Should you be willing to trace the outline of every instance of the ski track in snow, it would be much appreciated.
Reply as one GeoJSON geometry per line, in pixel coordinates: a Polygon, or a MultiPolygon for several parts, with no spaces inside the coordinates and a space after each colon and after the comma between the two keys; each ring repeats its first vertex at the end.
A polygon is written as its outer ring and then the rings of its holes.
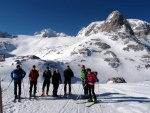
{"type": "MultiPolygon", "coordinates": [[[[8,89],[9,90],[4,90],[3,95],[3,107],[4,113],[24,113],[22,112],[31,113],[51,113],[49,112],[56,113],[149,113],[150,111],[150,104],[149,106],[150,100],[150,95],[149,86],[150,84],[146,83],[126,84],[96,84],[95,86],[95,90],[98,100],[102,100],[102,102],[95,104],[90,107],[86,107],[87,104],[89,104],[90,103],[79,104],[75,104],[78,102],[83,102],[87,100],[78,100],[76,101],[77,94],[74,93],[76,92],[80,92],[81,94],[82,88],[80,88],[80,84],[73,84],[72,87],[72,93],[74,94],[67,98],[61,97],[63,98],[54,98],[50,96],[46,97],[38,97],[38,99],[37,100],[33,99],[29,100],[30,99],[22,99],[20,103],[19,102],[15,103],[11,102],[12,101],[14,97],[13,92],[13,82],[8,89]]],[[[22,89],[22,97],[28,97],[28,90],[29,84],[25,82],[24,87],[26,88],[21,88],[26,90],[24,92],[22,89]]],[[[63,94],[63,87],[62,83],[59,87],[58,94],[64,95],[63,94]]],[[[9,84],[10,83],[2,83],[2,89],[5,89],[9,84]]],[[[37,91],[37,95],[40,95],[41,91],[41,87],[37,87],[39,88],[37,91]]],[[[51,96],[52,92],[52,86],[51,84],[49,93],[51,96]]],[[[40,84],[39,82],[38,86],[42,86],[41,82],[40,84]]]]}

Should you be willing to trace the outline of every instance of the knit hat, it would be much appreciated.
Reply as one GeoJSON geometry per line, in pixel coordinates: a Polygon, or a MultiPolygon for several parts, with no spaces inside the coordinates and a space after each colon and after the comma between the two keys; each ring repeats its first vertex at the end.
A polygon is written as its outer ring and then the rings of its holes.
{"type": "Polygon", "coordinates": [[[85,68],[85,65],[82,65],[81,68],[85,68]]]}

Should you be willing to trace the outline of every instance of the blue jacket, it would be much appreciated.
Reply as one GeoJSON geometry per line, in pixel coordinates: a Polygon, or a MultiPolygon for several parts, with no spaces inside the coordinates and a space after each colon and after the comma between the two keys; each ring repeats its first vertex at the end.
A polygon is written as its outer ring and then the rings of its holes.
{"type": "Polygon", "coordinates": [[[26,73],[23,69],[18,70],[16,69],[12,71],[11,74],[11,78],[14,79],[14,82],[21,82],[21,80],[25,77],[26,73]]]}

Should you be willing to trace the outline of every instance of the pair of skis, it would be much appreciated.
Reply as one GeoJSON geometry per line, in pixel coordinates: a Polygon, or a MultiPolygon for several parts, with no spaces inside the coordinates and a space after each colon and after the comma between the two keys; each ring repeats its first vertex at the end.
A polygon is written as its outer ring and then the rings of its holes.
{"type": "Polygon", "coordinates": [[[90,102],[86,101],[77,103],[75,104],[86,104],[86,107],[90,107],[93,106],[93,105],[101,102],[101,100],[100,100],[96,102],[90,102]],[[87,105],[87,103],[88,103],[88,104],[87,105]]]}

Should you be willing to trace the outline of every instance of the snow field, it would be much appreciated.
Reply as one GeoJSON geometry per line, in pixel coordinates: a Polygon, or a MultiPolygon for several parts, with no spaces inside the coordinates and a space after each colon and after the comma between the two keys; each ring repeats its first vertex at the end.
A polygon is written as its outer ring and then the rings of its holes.
{"type": "MultiPolygon", "coordinates": [[[[83,93],[82,90],[82,86],[79,84],[73,84],[72,87],[72,91],[73,95],[67,98],[57,98],[57,99],[50,96],[48,97],[38,97],[38,100],[31,99],[31,100],[26,99],[22,99],[20,104],[19,102],[15,103],[11,102],[14,96],[13,93],[13,83],[9,88],[9,89],[3,92],[3,105],[4,113],[21,113],[26,111],[26,113],[51,113],[49,112],[58,113],[94,113],[145,113],[149,113],[150,111],[150,104],[149,106],[150,100],[150,92],[149,90],[150,84],[148,81],[148,83],[120,84],[96,84],[95,86],[95,90],[98,100],[102,100],[102,102],[96,104],[90,107],[85,107],[90,103],[79,104],[75,104],[77,103],[83,102],[87,100],[78,100],[76,101],[77,94],[83,93]]],[[[28,83],[24,83],[24,88],[22,83],[22,97],[28,96],[28,89],[29,85],[28,83]]],[[[38,83],[37,96],[40,95],[41,91],[42,85],[41,83],[38,83]]],[[[63,85],[62,83],[59,87],[58,92],[59,95],[63,95],[63,85]]],[[[2,88],[5,89],[8,85],[8,83],[2,82],[2,88]]],[[[50,85],[50,89],[49,94],[52,95],[52,85],[50,85]]]]}

